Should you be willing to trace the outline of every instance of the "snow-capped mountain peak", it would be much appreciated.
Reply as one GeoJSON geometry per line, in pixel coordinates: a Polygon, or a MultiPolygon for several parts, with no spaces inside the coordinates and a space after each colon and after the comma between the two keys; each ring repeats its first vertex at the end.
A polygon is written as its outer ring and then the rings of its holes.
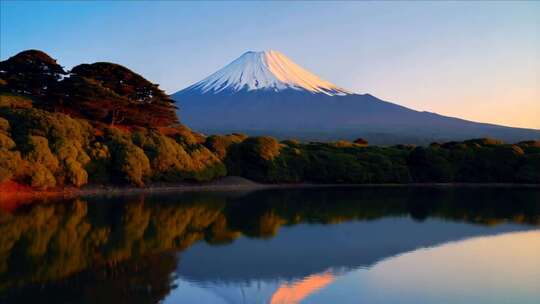
{"type": "Polygon", "coordinates": [[[249,91],[258,90],[264,90],[279,91],[289,89],[302,90],[314,93],[322,93],[328,95],[346,95],[351,93],[346,90],[341,88],[327,81],[323,80],[296,64],[282,53],[272,50],[257,52],[250,51],[245,53],[235,60],[223,68],[206,78],[185,89],[184,91],[199,91],[202,93],[218,93],[224,91],[231,91],[233,92],[245,90],[249,91]]]}

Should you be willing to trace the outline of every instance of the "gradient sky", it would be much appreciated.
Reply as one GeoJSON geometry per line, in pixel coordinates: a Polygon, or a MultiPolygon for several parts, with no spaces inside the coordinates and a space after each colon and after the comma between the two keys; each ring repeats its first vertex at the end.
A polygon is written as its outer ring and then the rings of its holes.
{"type": "Polygon", "coordinates": [[[540,2],[293,2],[158,2],[99,2],[95,1],[71,2],[52,1],[48,2],[10,1],[0,0],[0,59],[4,60],[24,49],[40,49],[48,53],[68,69],[82,62],[112,61],[129,67],[172,93],[204,78],[248,50],[278,49],[296,62],[324,79],[355,92],[372,94],[380,98],[413,108],[477,121],[540,129],[540,2]]]}

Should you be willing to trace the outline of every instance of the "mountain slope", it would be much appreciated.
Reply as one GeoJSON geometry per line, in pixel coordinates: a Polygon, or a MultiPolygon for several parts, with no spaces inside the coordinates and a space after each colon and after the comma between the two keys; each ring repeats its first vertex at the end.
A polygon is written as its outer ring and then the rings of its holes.
{"type": "Polygon", "coordinates": [[[284,55],[275,51],[247,52],[227,66],[199,82],[172,95],[179,106],[179,115],[182,121],[197,130],[209,133],[222,133],[239,132],[254,135],[266,134],[284,138],[296,138],[308,140],[322,140],[351,139],[362,137],[375,144],[389,144],[404,143],[423,144],[435,141],[460,140],[477,137],[494,137],[511,142],[540,138],[540,130],[522,129],[473,122],[426,112],[420,112],[385,101],[368,94],[354,94],[314,75],[294,63],[284,55]]]}

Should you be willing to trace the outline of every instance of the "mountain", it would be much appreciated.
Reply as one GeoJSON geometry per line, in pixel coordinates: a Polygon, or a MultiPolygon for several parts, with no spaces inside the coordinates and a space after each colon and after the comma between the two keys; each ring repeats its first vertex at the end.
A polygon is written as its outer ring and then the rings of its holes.
{"type": "Polygon", "coordinates": [[[223,68],[206,78],[172,95],[179,107],[178,114],[183,122],[196,130],[207,133],[228,133],[237,132],[252,135],[270,135],[282,138],[296,138],[306,140],[327,140],[365,138],[372,144],[395,144],[399,143],[424,144],[435,141],[461,140],[480,137],[494,137],[509,142],[534,139],[540,139],[540,130],[515,128],[469,121],[428,112],[421,112],[382,100],[370,94],[356,94],[322,79],[299,66],[280,52],[271,50],[262,52],[247,52],[223,68]]]}

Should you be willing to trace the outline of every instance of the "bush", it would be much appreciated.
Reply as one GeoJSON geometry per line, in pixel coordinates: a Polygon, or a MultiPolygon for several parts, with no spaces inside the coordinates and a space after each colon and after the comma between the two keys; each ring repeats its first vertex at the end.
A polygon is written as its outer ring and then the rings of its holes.
{"type": "Polygon", "coordinates": [[[72,158],[69,158],[65,160],[65,166],[67,173],[67,177],[70,183],[75,186],[79,187],[87,183],[88,179],[88,175],[87,173],[82,166],[81,163],[72,158]]]}
{"type": "Polygon", "coordinates": [[[360,146],[368,146],[368,141],[362,138],[356,138],[358,139],[354,140],[354,143],[360,146]]]}
{"type": "Polygon", "coordinates": [[[246,135],[235,133],[236,134],[222,135],[213,135],[207,138],[205,142],[205,146],[213,152],[214,152],[219,159],[224,160],[228,152],[230,147],[234,144],[242,143],[247,137],[246,135]]]}
{"type": "Polygon", "coordinates": [[[222,162],[210,151],[205,147],[199,144],[181,145],[171,138],[155,132],[148,133],[138,132],[133,135],[133,141],[140,147],[144,149],[145,153],[149,158],[153,172],[153,180],[178,181],[187,179],[191,179],[199,181],[207,181],[222,176],[226,174],[225,168],[222,162]]]}
{"type": "Polygon", "coordinates": [[[109,130],[109,141],[107,145],[111,148],[112,163],[115,174],[122,180],[140,187],[144,186],[144,180],[151,175],[150,161],[142,149],[132,143],[128,136],[117,131],[109,130]]]}
{"type": "Polygon", "coordinates": [[[125,145],[118,149],[118,152],[114,158],[117,170],[124,176],[125,180],[133,184],[141,187],[144,186],[144,179],[151,175],[151,170],[150,163],[143,150],[138,147],[134,145],[125,145]]]}
{"type": "Polygon", "coordinates": [[[0,149],[0,182],[11,179],[14,179],[23,176],[26,172],[27,163],[23,160],[19,151],[9,151],[5,149],[0,149]]]}
{"type": "Polygon", "coordinates": [[[90,124],[86,121],[71,118],[67,115],[60,113],[53,113],[37,109],[18,109],[12,110],[11,109],[0,111],[0,115],[9,120],[11,128],[12,135],[16,142],[23,139],[30,134],[47,138],[52,143],[61,140],[69,140],[80,143],[81,146],[86,146],[90,140],[94,135],[94,131],[90,124]]]}
{"type": "Polygon", "coordinates": [[[41,164],[37,163],[32,166],[32,169],[30,185],[33,187],[45,190],[45,189],[53,187],[57,184],[54,176],[49,169],[45,166],[41,164]]]}
{"type": "Polygon", "coordinates": [[[32,101],[30,98],[20,95],[13,94],[7,93],[0,93],[0,108],[23,109],[33,108],[32,107],[32,101]]]}
{"type": "Polygon", "coordinates": [[[281,146],[279,142],[275,138],[264,136],[262,137],[254,137],[246,139],[241,145],[246,153],[256,158],[261,158],[268,161],[273,159],[279,155],[281,146]]]}
{"type": "Polygon", "coordinates": [[[4,118],[0,117],[0,133],[8,134],[6,133],[8,133],[10,129],[10,125],[8,120],[4,118]]]}
{"type": "Polygon", "coordinates": [[[8,136],[2,133],[0,133],[0,150],[3,149],[8,150],[13,149],[16,145],[14,141],[8,136]]]}
{"type": "Polygon", "coordinates": [[[105,184],[111,181],[111,156],[107,145],[103,143],[99,142],[93,142],[88,149],[88,154],[91,160],[86,164],[85,168],[88,174],[89,182],[105,184]]]}
{"type": "Polygon", "coordinates": [[[209,181],[226,175],[227,173],[224,163],[209,150],[205,146],[201,146],[196,149],[190,151],[191,163],[190,174],[191,172],[191,178],[197,181],[209,181]]]}
{"type": "Polygon", "coordinates": [[[454,176],[453,168],[451,164],[447,159],[448,155],[447,151],[434,146],[428,148],[420,147],[415,148],[409,155],[407,162],[414,180],[420,182],[449,182],[453,180],[454,176]]]}
{"type": "Polygon", "coordinates": [[[529,183],[533,183],[540,184],[540,153],[535,154],[525,155],[523,163],[518,169],[516,175],[516,180],[520,182],[529,183]]]}
{"type": "Polygon", "coordinates": [[[59,164],[58,160],[51,150],[50,150],[47,138],[40,136],[31,136],[33,135],[27,137],[27,140],[24,146],[25,158],[29,161],[37,164],[42,165],[49,170],[49,172],[53,173],[57,171],[59,164]]]}
{"type": "Polygon", "coordinates": [[[268,175],[275,169],[275,165],[273,161],[276,157],[280,155],[281,144],[276,139],[269,137],[251,137],[237,144],[230,146],[230,152],[226,159],[227,170],[230,175],[237,175],[261,181],[275,180],[268,175]]]}

